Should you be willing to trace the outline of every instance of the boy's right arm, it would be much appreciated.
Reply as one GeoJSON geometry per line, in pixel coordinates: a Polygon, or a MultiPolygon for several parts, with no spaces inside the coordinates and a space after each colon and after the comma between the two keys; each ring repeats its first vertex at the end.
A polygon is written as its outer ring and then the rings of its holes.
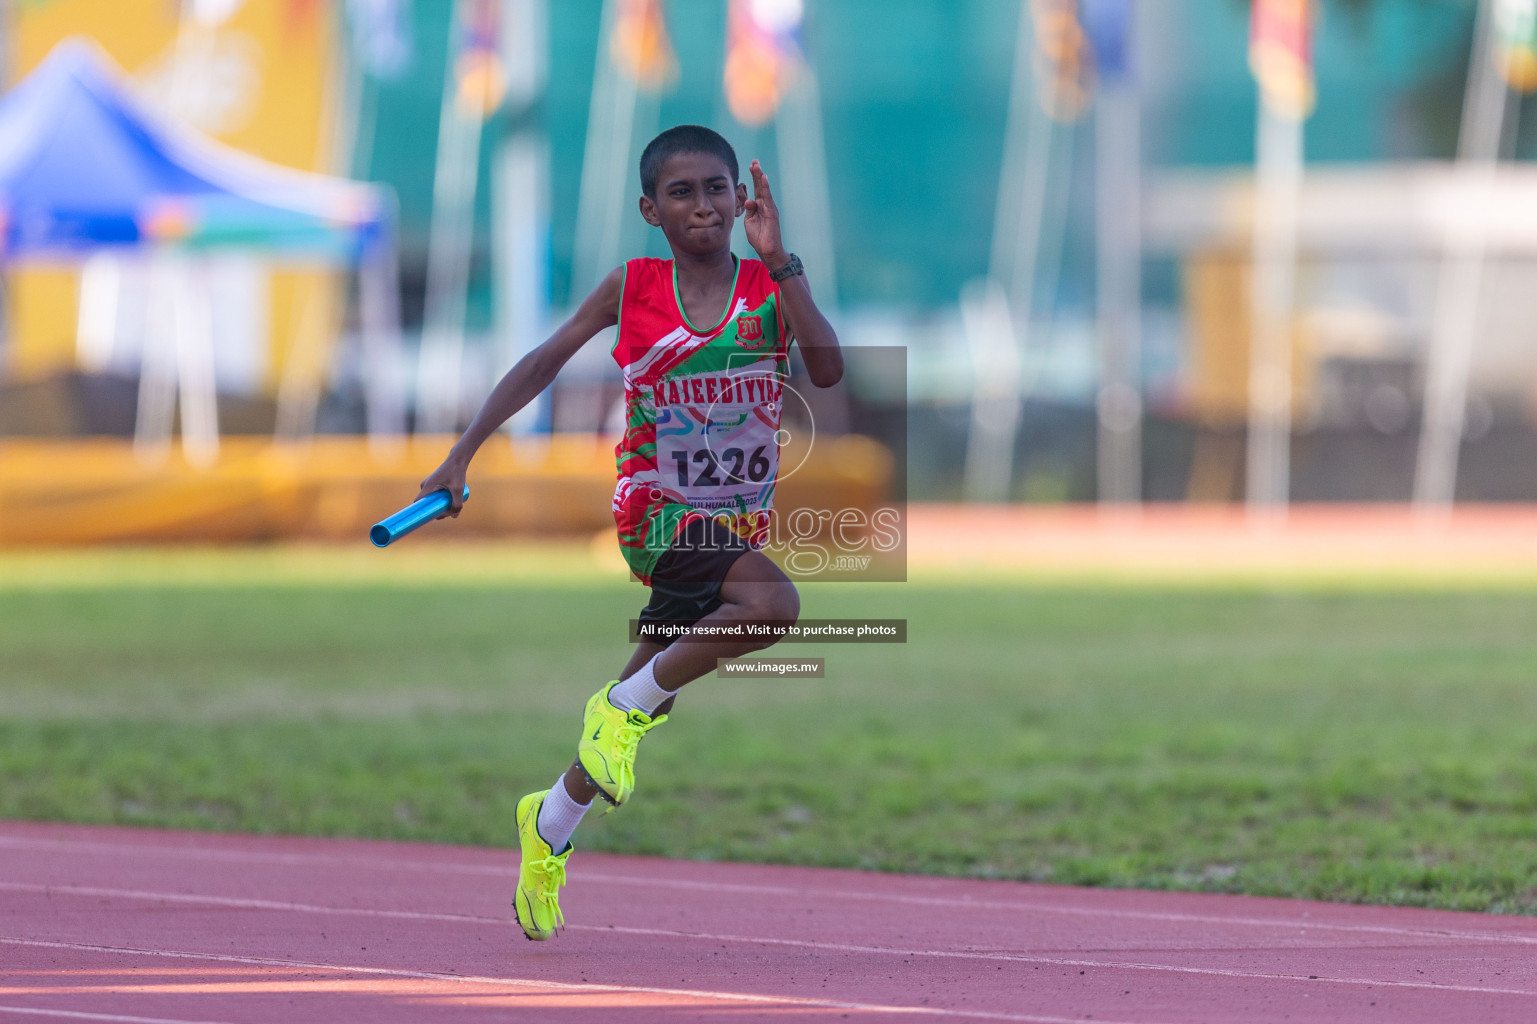
{"type": "Polygon", "coordinates": [[[611,272],[560,327],[549,338],[514,365],[495,387],[477,414],[442,464],[422,481],[419,498],[445,488],[450,494],[451,506],[444,516],[457,517],[462,507],[462,497],[468,465],[479,447],[507,420],[547,388],[570,357],[596,334],[618,322],[619,305],[625,271],[620,267],[611,272]]]}

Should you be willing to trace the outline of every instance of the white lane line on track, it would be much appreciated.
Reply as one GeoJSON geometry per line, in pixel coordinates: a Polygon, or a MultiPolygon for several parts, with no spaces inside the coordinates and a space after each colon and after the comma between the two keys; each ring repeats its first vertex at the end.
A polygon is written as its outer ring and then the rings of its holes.
{"type": "Polygon", "coordinates": [[[259,910],[350,916],[381,917],[394,919],[504,925],[515,924],[514,920],[505,918],[385,909],[337,907],[252,898],[121,889],[99,887],[0,882],[0,891],[9,891],[125,899],[259,910]]]}
{"type": "MultiPolygon", "coordinates": [[[[571,880],[688,891],[733,892],[766,896],[851,900],[1017,913],[1042,913],[1085,917],[1267,928],[1299,931],[1313,929],[1350,933],[1433,939],[1443,941],[1537,945],[1537,934],[1339,923],[1297,918],[1230,917],[1221,915],[1066,906],[1032,900],[982,900],[965,897],[930,897],[880,892],[652,878],[582,871],[573,870],[571,880]]],[[[152,857],[181,856],[196,859],[335,866],[355,871],[360,867],[378,867],[427,872],[456,873],[515,878],[516,868],[394,859],[348,858],[314,854],[285,854],[215,850],[142,844],[112,844],[86,840],[40,839],[0,836],[0,847],[83,849],[108,855],[138,854],[152,857]]]]}
{"type": "MultiPolygon", "coordinates": [[[[893,956],[1022,963],[1085,968],[1116,969],[1304,983],[1314,981],[1321,983],[1537,997],[1537,990],[1346,977],[1305,976],[1117,960],[1096,960],[1017,953],[964,950],[910,949],[808,940],[599,925],[566,925],[571,930],[790,947],[893,956]]],[[[253,899],[83,887],[0,883],[0,890],[62,893],[72,895],[130,899],[300,913],[478,924],[517,928],[515,919],[364,908],[349,908],[253,899]]]]}
{"type": "Polygon", "coordinates": [[[1461,941],[1537,945],[1537,935],[1321,922],[1305,919],[1279,919],[1063,906],[1032,901],[1004,901],[914,896],[847,890],[802,889],[735,883],[698,882],[685,880],[654,880],[638,877],[579,872],[572,873],[572,881],[591,881],[600,883],[712,891],[735,891],[757,895],[804,896],[957,908],[994,910],[1008,912],[1037,912],[1075,916],[1129,919],[1163,922],[1226,925],[1305,931],[1310,929],[1461,941]]]}
{"type": "Polygon", "coordinates": [[[937,958],[1003,961],[1086,968],[1118,969],[1306,983],[1312,982],[1373,987],[1399,988],[1537,997],[1537,991],[1531,990],[1358,978],[1291,975],[1127,961],[1092,960],[1022,954],[940,950],[914,950],[803,940],[699,933],[614,926],[569,926],[583,930],[626,933],[664,937],[678,937],[752,944],[784,945],[840,951],[937,958]]]}
{"type": "MultiPolygon", "coordinates": [[[[464,975],[234,955],[17,938],[0,936],[0,944],[111,954],[198,960],[375,976],[552,990],[565,994],[595,994],[610,993],[677,996],[754,1004],[784,1005],[835,1010],[1006,1021],[1021,1024],[1081,1024],[1081,1018],[1072,1018],[887,1004],[878,1004],[800,997],[643,986],[562,982],[523,978],[464,975]]],[[[1098,1024],[1131,1024],[1135,1022],[1102,1020],[1098,1024]]],[[[1145,1020],[1134,1024],[1154,1024],[1145,1020]]]]}
{"type": "MultiPolygon", "coordinates": [[[[135,854],[157,858],[176,857],[193,859],[286,865],[304,864],[355,869],[361,864],[376,867],[416,871],[498,876],[516,875],[516,868],[503,865],[461,863],[451,861],[415,860],[392,857],[348,857],[331,854],[287,853],[215,849],[203,847],[174,846],[145,843],[110,843],[91,840],[45,839],[0,835],[0,846],[24,849],[72,849],[112,856],[135,854]]],[[[517,851],[509,849],[505,856],[512,857],[517,851]]]]}
{"type": "Polygon", "coordinates": [[[6,1013],[109,1022],[116,1024],[229,1024],[229,1022],[163,1018],[155,1018],[139,1016],[87,1012],[59,1009],[10,1006],[0,1005],[0,1014],[6,1013]]]}

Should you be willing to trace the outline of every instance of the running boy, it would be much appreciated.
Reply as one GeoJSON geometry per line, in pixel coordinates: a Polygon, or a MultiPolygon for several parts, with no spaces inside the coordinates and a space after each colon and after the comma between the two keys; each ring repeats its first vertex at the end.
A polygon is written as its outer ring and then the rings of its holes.
{"type": "Polygon", "coordinates": [[[722,639],[709,628],[744,622],[794,623],[800,608],[794,584],[759,549],[767,538],[778,465],[780,388],[788,372],[788,343],[798,341],[810,382],[824,388],[840,381],[844,366],[835,333],[812,299],[799,258],[785,251],[769,182],[755,159],[750,166],[753,198],[740,181],[736,155],[724,138],[706,127],[679,125],[652,139],[640,158],[641,217],[664,232],[674,259],[635,259],[610,273],[548,340],[517,363],[501,380],[442,465],[422,482],[421,495],[447,488],[457,517],[468,464],[479,447],[500,425],[549,386],[566,360],[601,330],[619,325],[613,354],[624,373],[627,429],[616,450],[618,481],[613,502],[620,546],[632,571],[653,593],[639,620],[688,627],[676,636],[641,641],[621,673],[588,700],[576,760],[549,790],[527,794],[516,807],[522,859],[514,905],[527,938],[548,940],[563,921],[558,903],[573,832],[596,795],[615,807],[626,802],[634,788],[634,760],[640,738],[664,721],[679,688],[715,668],[718,658],[739,656],[771,645],[772,639],[722,639]],[[738,260],[731,251],[731,233],[739,216],[758,260],[738,260]]]}

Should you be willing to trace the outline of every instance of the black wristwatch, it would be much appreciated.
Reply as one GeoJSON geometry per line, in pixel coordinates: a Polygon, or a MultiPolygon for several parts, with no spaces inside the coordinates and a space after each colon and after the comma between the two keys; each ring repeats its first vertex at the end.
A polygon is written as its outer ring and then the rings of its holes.
{"type": "Polygon", "coordinates": [[[771,280],[775,282],[781,282],[793,276],[804,275],[804,267],[799,257],[792,253],[785,264],[776,270],[771,270],[771,280]]]}

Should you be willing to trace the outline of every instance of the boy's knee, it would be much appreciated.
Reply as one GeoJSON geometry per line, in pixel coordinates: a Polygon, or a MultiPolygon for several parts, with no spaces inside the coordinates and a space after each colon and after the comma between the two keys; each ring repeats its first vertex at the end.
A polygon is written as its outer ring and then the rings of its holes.
{"type": "Polygon", "coordinates": [[[799,617],[800,603],[799,595],[792,584],[787,583],[773,589],[766,597],[766,607],[763,614],[764,619],[792,625],[799,617]]]}
{"type": "MultiPolygon", "coordinates": [[[[800,608],[800,598],[792,584],[775,587],[761,594],[751,610],[751,617],[755,620],[780,626],[793,625],[798,619],[800,608]]],[[[779,636],[770,636],[764,640],[760,648],[770,646],[778,641],[779,636]]]]}

